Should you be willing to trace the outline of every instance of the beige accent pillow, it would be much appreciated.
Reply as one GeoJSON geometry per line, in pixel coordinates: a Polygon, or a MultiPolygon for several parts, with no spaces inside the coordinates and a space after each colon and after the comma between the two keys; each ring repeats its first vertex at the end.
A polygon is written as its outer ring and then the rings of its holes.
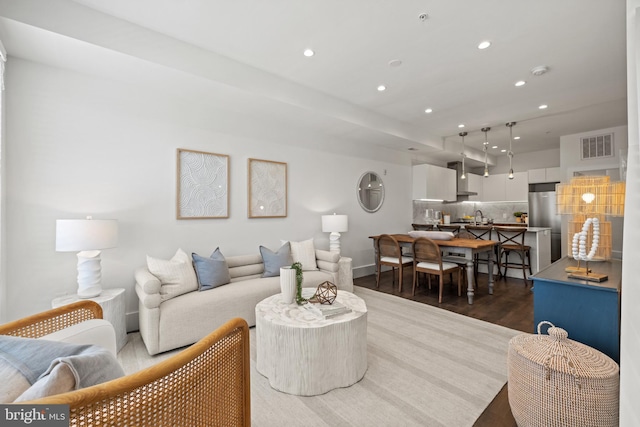
{"type": "MultiPolygon", "coordinates": [[[[301,262],[303,271],[309,271],[318,270],[316,259],[315,249],[313,241],[313,238],[307,240],[298,242],[290,241],[291,253],[293,262],[301,262]]],[[[287,242],[285,239],[280,242],[283,244],[287,242]]]]}
{"type": "Polygon", "coordinates": [[[169,260],[165,260],[151,257],[147,255],[147,265],[150,272],[159,279],[161,283],[161,287],[160,291],[161,301],[165,301],[179,295],[198,290],[198,281],[192,264],[191,257],[185,253],[182,249],[178,249],[175,255],[169,260]]]}

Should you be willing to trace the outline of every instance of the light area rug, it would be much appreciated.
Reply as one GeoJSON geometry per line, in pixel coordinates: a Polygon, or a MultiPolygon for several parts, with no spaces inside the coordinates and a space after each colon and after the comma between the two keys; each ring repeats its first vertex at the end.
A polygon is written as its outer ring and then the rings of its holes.
{"type": "MultiPolygon", "coordinates": [[[[368,312],[368,369],[363,379],[351,387],[336,389],[322,395],[310,397],[296,396],[276,391],[269,386],[268,380],[255,370],[255,328],[251,328],[251,397],[252,427],[288,426],[325,427],[348,426],[472,426],[507,381],[506,359],[509,339],[521,332],[405,299],[356,286],[354,292],[366,301],[368,312]]],[[[138,333],[129,335],[129,342],[117,356],[127,374],[152,365],[173,355],[176,351],[153,357],[148,355],[138,333]]]]}

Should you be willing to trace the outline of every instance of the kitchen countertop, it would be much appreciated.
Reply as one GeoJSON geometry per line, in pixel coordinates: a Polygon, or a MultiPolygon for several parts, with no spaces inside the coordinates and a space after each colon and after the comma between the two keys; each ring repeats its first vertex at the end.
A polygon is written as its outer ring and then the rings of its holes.
{"type": "MultiPolygon", "coordinates": [[[[542,232],[547,230],[551,230],[551,227],[525,227],[519,223],[495,223],[493,224],[481,224],[484,226],[494,226],[507,227],[511,226],[515,228],[525,228],[529,232],[542,232]]],[[[463,227],[466,225],[472,225],[472,223],[453,222],[449,225],[459,225],[463,227]]]]}

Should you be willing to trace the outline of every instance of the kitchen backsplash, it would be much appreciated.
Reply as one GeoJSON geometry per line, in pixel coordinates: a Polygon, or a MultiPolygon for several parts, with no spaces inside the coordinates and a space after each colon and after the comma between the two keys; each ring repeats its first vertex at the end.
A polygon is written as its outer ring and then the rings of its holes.
{"type": "Polygon", "coordinates": [[[484,217],[491,219],[495,222],[500,222],[515,223],[516,219],[513,215],[514,212],[528,212],[528,202],[478,202],[472,203],[468,202],[448,203],[423,201],[413,200],[413,223],[424,223],[426,210],[431,208],[435,211],[440,211],[451,216],[451,222],[456,222],[457,218],[462,218],[466,215],[473,216],[476,210],[481,210],[484,217]]]}

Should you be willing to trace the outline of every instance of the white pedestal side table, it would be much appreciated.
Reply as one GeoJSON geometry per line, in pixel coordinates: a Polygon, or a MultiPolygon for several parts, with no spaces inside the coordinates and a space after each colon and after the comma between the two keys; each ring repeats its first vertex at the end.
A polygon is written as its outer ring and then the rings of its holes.
{"type": "MultiPolygon", "coordinates": [[[[111,289],[103,289],[102,293],[97,297],[87,298],[98,303],[103,308],[103,318],[108,321],[113,325],[116,335],[117,351],[120,351],[127,341],[125,313],[126,306],[125,301],[125,288],[115,288],[111,289]]],[[[76,294],[55,298],[52,302],[52,308],[56,308],[65,305],[82,300],[76,294]]]]}
{"type": "MultiPolygon", "coordinates": [[[[350,386],[362,379],[367,369],[367,310],[365,302],[357,296],[347,291],[338,290],[337,301],[352,309],[351,312],[328,319],[321,319],[296,305],[283,303],[280,294],[267,298],[256,305],[256,367],[258,372],[269,379],[270,386],[276,390],[295,395],[310,396],[322,394],[336,388],[350,386]]],[[[304,295],[314,294],[315,289],[306,289],[304,295]]]]}
{"type": "Polygon", "coordinates": [[[343,289],[349,292],[353,292],[353,281],[352,262],[352,258],[346,257],[341,257],[339,261],[339,275],[341,283],[345,283],[348,285],[343,289]]]}

